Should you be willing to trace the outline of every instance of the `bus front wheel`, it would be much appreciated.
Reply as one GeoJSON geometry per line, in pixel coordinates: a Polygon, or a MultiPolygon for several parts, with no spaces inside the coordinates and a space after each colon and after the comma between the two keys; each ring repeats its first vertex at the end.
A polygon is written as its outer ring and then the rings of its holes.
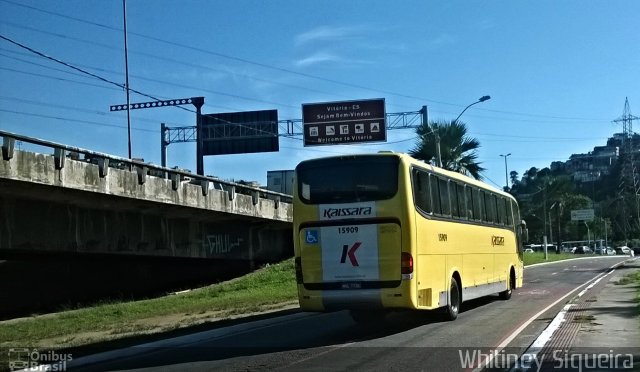
{"type": "Polygon", "coordinates": [[[456,278],[451,278],[451,283],[448,296],[448,303],[446,307],[446,314],[445,312],[446,319],[451,321],[456,319],[458,315],[460,308],[461,300],[461,296],[458,282],[456,278]]]}

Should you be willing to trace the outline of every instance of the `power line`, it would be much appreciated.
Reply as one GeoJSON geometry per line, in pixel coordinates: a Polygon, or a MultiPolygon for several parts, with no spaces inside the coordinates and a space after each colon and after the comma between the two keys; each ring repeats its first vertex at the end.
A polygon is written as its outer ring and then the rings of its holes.
{"type": "MultiPolygon", "coordinates": [[[[132,32],[129,34],[150,40],[215,56],[264,68],[313,79],[349,87],[387,94],[399,97],[424,101],[445,105],[459,107],[463,107],[464,105],[446,102],[410,95],[345,82],[304,73],[262,63],[201,48],[162,39],[158,37],[132,32]]],[[[121,28],[106,25],[66,15],[59,13],[17,3],[13,1],[5,0],[0,0],[6,3],[30,9],[35,11],[76,21],[114,31],[122,32],[121,28]]],[[[515,112],[511,111],[497,110],[482,108],[475,108],[478,110],[513,115],[565,120],[600,121],[600,119],[572,117],[566,117],[555,115],[547,115],[515,112]]]]}
{"type": "MultiPolygon", "coordinates": [[[[0,39],[2,39],[19,47],[27,50],[44,58],[58,63],[89,76],[104,82],[110,84],[117,86],[123,89],[127,89],[140,95],[150,98],[154,100],[160,100],[160,99],[142,92],[126,87],[122,84],[115,82],[92,73],[55,58],[47,55],[34,49],[27,46],[2,35],[0,35],[0,39]]],[[[173,106],[187,111],[195,113],[195,111],[179,106],[173,106]]]]}
{"type": "MultiPolygon", "coordinates": [[[[528,138],[532,140],[511,140],[511,142],[531,143],[540,142],[537,140],[544,140],[550,142],[581,141],[586,141],[598,139],[604,139],[600,137],[597,138],[593,137],[588,138],[550,137],[539,137],[523,136],[501,135],[489,133],[476,133],[475,136],[483,136],[503,138],[528,138]]],[[[9,69],[0,67],[0,69],[42,77],[70,82],[111,89],[115,89],[92,84],[70,80],[33,73],[26,72],[13,69],[9,69]]],[[[81,76],[83,76],[66,71],[55,69],[53,69],[62,72],[81,76]]],[[[492,142],[501,141],[501,140],[484,140],[488,142],[492,142]]],[[[51,68],[51,67],[39,65],[46,68],[51,68]]]]}
{"type": "MultiPolygon", "coordinates": [[[[103,116],[108,116],[114,113],[108,112],[104,112],[62,105],[54,104],[38,101],[31,100],[12,97],[0,96],[0,100],[13,101],[33,105],[56,108],[73,111],[81,112],[103,116]]],[[[138,121],[147,122],[157,124],[160,122],[158,120],[150,119],[136,116],[135,119],[138,121]]],[[[188,124],[184,124],[172,122],[166,122],[164,123],[179,126],[185,126],[188,124]]]]}
{"type": "Polygon", "coordinates": [[[53,77],[53,76],[23,71],[9,68],[1,67],[0,66],[0,70],[3,70],[27,75],[44,78],[67,82],[83,85],[95,87],[112,90],[120,90],[115,88],[103,86],[104,85],[93,84],[85,82],[57,77],[53,77]]]}
{"type": "MultiPolygon", "coordinates": [[[[22,63],[34,65],[40,67],[54,71],[81,77],[88,78],[87,76],[77,73],[56,68],[25,60],[20,58],[8,56],[0,53],[0,56],[18,61],[22,63]]],[[[0,68],[9,71],[26,74],[53,79],[57,79],[91,86],[100,87],[116,90],[121,90],[119,89],[92,84],[70,80],[32,73],[24,71],[0,67],[0,68]]],[[[183,86],[176,84],[148,78],[140,77],[136,75],[129,75],[142,80],[147,80],[163,84],[201,90],[199,88],[183,86]]],[[[76,64],[74,65],[109,73],[118,74],[120,73],[114,71],[81,64],[76,64]]],[[[208,106],[237,111],[241,111],[241,109],[215,104],[208,104],[208,106]]],[[[169,99],[168,97],[158,96],[158,98],[169,99]]],[[[1,48],[0,48],[0,51],[7,51],[1,48]]]]}
{"type": "MultiPolygon", "coordinates": [[[[87,40],[43,30],[28,26],[20,25],[12,22],[2,21],[0,22],[18,28],[37,32],[49,35],[68,40],[72,40],[90,45],[118,51],[121,49],[105,44],[96,42],[92,40],[87,40]]],[[[256,81],[297,89],[334,96],[338,96],[344,98],[353,99],[353,97],[301,86],[256,77],[245,74],[237,73],[233,75],[256,81]]],[[[181,61],[174,59],[149,53],[137,51],[130,51],[130,53],[177,64],[201,69],[216,72],[227,74],[229,72],[207,66],[181,61]]],[[[285,107],[298,108],[287,104],[271,102],[242,96],[232,95],[222,92],[212,91],[213,94],[225,95],[246,100],[262,102],[285,107]]],[[[172,83],[161,82],[165,84],[170,84],[172,83]]],[[[396,106],[404,107],[401,104],[396,106]]],[[[75,65],[81,66],[79,63],[75,65]]],[[[119,74],[121,72],[115,72],[119,74]]]]}
{"type": "MultiPolygon", "coordinates": [[[[4,112],[9,113],[20,115],[37,117],[51,119],[59,120],[67,122],[73,122],[86,124],[100,126],[118,128],[125,129],[128,127],[119,125],[98,122],[82,120],[75,119],[55,116],[39,114],[16,111],[12,110],[0,109],[0,112],[4,112]]],[[[147,132],[154,133],[158,133],[158,131],[140,128],[131,128],[134,130],[147,132]]]]}
{"type": "MultiPolygon", "coordinates": [[[[140,75],[129,75],[137,79],[148,81],[170,86],[198,90],[207,93],[229,96],[236,98],[272,104],[292,108],[297,108],[297,106],[266,101],[243,96],[233,95],[217,91],[210,90],[182,84],[173,83],[166,81],[139,76],[140,75]]],[[[83,75],[58,69],[22,59],[3,55],[5,57],[44,68],[78,76],[85,76],[83,75]]],[[[518,119],[514,119],[476,115],[471,115],[469,116],[494,120],[505,120],[521,122],[544,123],[544,121],[536,120],[518,119]]],[[[120,74],[120,72],[89,65],[75,63],[74,65],[98,71],[114,74],[120,74]]],[[[243,109],[227,107],[229,106],[207,104],[208,106],[217,107],[230,110],[239,111],[243,109]]],[[[32,56],[31,55],[14,51],[12,51],[0,48],[0,51],[5,51],[11,53],[28,56],[32,56]]],[[[443,111],[437,111],[439,112],[453,115],[454,113],[443,111]]],[[[548,123],[559,124],[557,121],[547,122],[548,123]]],[[[204,66],[192,65],[196,67],[207,68],[204,66]]],[[[542,139],[547,139],[550,137],[536,137],[542,139]]],[[[178,61],[171,60],[177,63],[182,63],[178,61]]],[[[523,137],[521,138],[531,138],[533,137],[523,137]]]]}

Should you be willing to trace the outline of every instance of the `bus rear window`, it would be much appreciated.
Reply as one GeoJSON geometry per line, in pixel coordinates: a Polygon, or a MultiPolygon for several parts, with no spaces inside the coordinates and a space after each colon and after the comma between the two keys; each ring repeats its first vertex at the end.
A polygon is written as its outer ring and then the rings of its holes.
{"type": "Polygon", "coordinates": [[[396,194],[398,187],[398,173],[399,159],[394,156],[353,156],[347,157],[314,160],[301,163],[296,170],[298,186],[298,195],[303,202],[311,204],[347,203],[389,199],[396,194]]]}

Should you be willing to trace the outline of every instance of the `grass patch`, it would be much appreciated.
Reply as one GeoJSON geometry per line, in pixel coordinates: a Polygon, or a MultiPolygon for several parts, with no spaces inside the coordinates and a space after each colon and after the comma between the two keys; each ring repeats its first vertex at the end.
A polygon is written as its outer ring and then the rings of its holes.
{"type": "Polygon", "coordinates": [[[628,274],[623,277],[615,283],[619,285],[636,284],[640,285],[640,271],[636,271],[636,272],[628,274]]]}
{"type": "Polygon", "coordinates": [[[293,259],[289,259],[281,263],[269,266],[240,278],[177,295],[171,295],[159,298],[123,303],[107,303],[87,308],[23,319],[0,322],[0,348],[13,347],[67,347],[85,344],[87,340],[97,338],[105,340],[145,333],[151,333],[205,322],[207,320],[225,318],[235,314],[260,311],[276,304],[296,301],[297,297],[293,259]]]}
{"type": "Polygon", "coordinates": [[[577,255],[570,253],[562,253],[558,254],[554,252],[548,252],[548,260],[544,260],[544,252],[536,252],[532,253],[524,253],[524,265],[526,266],[536,264],[538,263],[551,262],[569,259],[580,257],[584,257],[586,255],[577,255]]]}
{"type": "Polygon", "coordinates": [[[596,318],[592,315],[578,315],[574,317],[573,322],[576,323],[592,323],[595,319],[596,318]]]}

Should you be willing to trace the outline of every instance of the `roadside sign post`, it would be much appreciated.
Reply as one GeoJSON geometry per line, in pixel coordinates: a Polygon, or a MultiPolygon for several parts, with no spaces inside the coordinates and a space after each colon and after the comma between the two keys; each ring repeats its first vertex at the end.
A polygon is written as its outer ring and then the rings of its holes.
{"type": "Polygon", "coordinates": [[[571,210],[571,221],[583,222],[587,229],[587,237],[588,245],[591,246],[591,238],[590,229],[586,221],[594,221],[594,209],[582,209],[580,210],[571,210]]]}
{"type": "Polygon", "coordinates": [[[583,209],[579,210],[572,210],[571,213],[571,220],[574,221],[592,221],[594,218],[594,209],[583,209]]]}
{"type": "Polygon", "coordinates": [[[548,260],[548,250],[547,237],[545,234],[543,237],[544,253],[544,257],[545,261],[548,260]]]}

